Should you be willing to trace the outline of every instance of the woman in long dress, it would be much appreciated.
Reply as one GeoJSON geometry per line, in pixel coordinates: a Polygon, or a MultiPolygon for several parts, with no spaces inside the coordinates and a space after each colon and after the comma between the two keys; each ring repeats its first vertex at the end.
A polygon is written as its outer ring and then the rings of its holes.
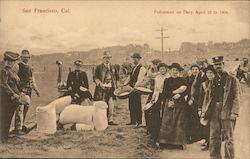
{"type": "Polygon", "coordinates": [[[171,149],[172,148],[183,149],[183,145],[187,144],[186,134],[185,132],[187,116],[186,117],[187,108],[184,96],[186,95],[186,93],[187,85],[185,79],[183,77],[179,77],[179,72],[184,69],[178,63],[174,63],[169,67],[170,69],[170,73],[171,77],[166,79],[164,82],[164,85],[162,95],[163,93],[163,98],[166,102],[163,110],[163,114],[160,131],[158,139],[159,146],[162,148],[166,147],[167,148],[171,149]]]}
{"type": "Polygon", "coordinates": [[[151,101],[152,105],[148,110],[151,113],[149,117],[148,130],[151,135],[151,136],[153,139],[155,143],[156,141],[159,133],[161,121],[161,116],[160,112],[162,107],[162,95],[163,87],[165,79],[169,77],[169,75],[167,72],[167,65],[164,63],[159,63],[158,67],[160,74],[155,77],[154,88],[154,90],[151,101]]]}

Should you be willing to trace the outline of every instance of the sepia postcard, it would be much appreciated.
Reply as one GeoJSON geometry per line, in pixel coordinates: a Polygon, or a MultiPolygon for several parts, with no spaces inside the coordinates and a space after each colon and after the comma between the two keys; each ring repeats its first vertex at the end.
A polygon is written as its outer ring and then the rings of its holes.
{"type": "Polygon", "coordinates": [[[0,158],[155,158],[178,159],[250,159],[249,135],[250,63],[250,1],[143,1],[121,0],[123,1],[53,0],[0,0],[0,50],[1,68],[0,127],[0,158]]]}

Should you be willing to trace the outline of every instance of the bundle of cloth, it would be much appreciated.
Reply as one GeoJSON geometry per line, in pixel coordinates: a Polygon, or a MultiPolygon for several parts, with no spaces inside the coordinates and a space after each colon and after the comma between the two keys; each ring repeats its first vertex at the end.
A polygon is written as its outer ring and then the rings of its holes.
{"type": "Polygon", "coordinates": [[[82,131],[93,130],[102,131],[106,129],[108,125],[107,116],[107,109],[108,107],[106,103],[102,101],[97,101],[92,104],[94,105],[84,106],[75,104],[71,104],[72,98],[71,100],[71,96],[66,96],[55,100],[46,106],[41,107],[37,107],[37,127],[39,132],[51,133],[55,133],[58,126],[58,125],[62,125],[64,129],[68,129],[72,128],[73,125],[77,131],[82,131]]]}

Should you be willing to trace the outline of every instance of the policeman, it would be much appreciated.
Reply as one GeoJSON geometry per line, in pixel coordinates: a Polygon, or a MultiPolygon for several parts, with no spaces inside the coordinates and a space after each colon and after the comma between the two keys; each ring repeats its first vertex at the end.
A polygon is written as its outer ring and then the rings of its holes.
{"type": "MultiPolygon", "coordinates": [[[[70,94],[73,98],[75,103],[77,104],[81,104],[82,101],[90,99],[91,100],[92,100],[92,96],[89,91],[89,87],[88,78],[86,72],[82,71],[81,68],[81,67],[83,63],[81,60],[76,60],[74,63],[75,70],[70,72],[69,72],[67,80],[67,87],[70,93],[70,94]]],[[[87,100],[86,102],[88,102],[87,100]]]]}
{"type": "Polygon", "coordinates": [[[1,67],[1,88],[0,93],[1,91],[0,118],[0,143],[2,143],[6,142],[8,138],[11,121],[15,111],[18,104],[19,97],[20,93],[18,87],[19,80],[20,80],[13,68],[16,63],[16,59],[17,61],[19,57],[19,54],[13,52],[7,51],[4,54],[4,65],[2,69],[1,67]]]}

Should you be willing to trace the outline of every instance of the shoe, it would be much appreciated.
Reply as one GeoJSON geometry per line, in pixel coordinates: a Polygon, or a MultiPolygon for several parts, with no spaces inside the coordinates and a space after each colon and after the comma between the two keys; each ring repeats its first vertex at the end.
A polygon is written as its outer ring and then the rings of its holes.
{"type": "Polygon", "coordinates": [[[204,147],[200,150],[203,151],[208,151],[209,150],[209,146],[208,145],[204,147]]]}
{"type": "Polygon", "coordinates": [[[130,122],[130,123],[125,124],[127,125],[136,125],[136,123],[130,122]]]}
{"type": "Polygon", "coordinates": [[[17,130],[16,135],[26,135],[24,134],[26,133],[21,130],[17,130]]]}
{"type": "Polygon", "coordinates": [[[202,146],[207,146],[208,144],[208,142],[205,142],[200,145],[202,146]]]}
{"type": "Polygon", "coordinates": [[[108,125],[118,126],[117,125],[119,124],[112,122],[114,121],[110,121],[109,123],[108,121],[108,125]]]}
{"type": "Polygon", "coordinates": [[[143,127],[142,124],[138,124],[134,127],[136,128],[140,128],[143,127]]]}

